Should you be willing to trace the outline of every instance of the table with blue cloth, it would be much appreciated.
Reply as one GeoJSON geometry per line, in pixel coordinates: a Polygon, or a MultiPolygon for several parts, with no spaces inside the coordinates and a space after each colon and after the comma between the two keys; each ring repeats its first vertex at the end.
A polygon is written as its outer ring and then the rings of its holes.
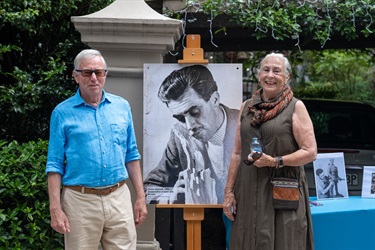
{"type": "Polygon", "coordinates": [[[358,196],[353,196],[348,198],[317,200],[316,197],[310,197],[314,236],[315,250],[375,250],[375,199],[366,198],[362,198],[358,196]]]}

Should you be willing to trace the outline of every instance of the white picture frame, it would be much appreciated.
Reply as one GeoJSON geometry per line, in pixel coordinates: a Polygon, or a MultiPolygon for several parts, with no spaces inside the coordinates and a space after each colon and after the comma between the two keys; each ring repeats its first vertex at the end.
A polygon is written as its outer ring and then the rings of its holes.
{"type": "Polygon", "coordinates": [[[329,199],[333,199],[348,198],[348,187],[347,183],[344,156],[342,152],[336,153],[318,153],[317,158],[313,163],[314,169],[314,174],[316,190],[317,200],[329,199]]]}
{"type": "Polygon", "coordinates": [[[361,192],[362,199],[363,198],[375,198],[375,166],[364,166],[363,173],[362,194],[361,192]]]}

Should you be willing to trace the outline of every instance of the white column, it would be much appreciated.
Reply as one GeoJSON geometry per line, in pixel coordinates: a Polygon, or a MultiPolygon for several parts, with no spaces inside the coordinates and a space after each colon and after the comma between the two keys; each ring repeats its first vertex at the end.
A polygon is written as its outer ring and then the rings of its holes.
{"type": "MultiPolygon", "coordinates": [[[[182,36],[182,25],[181,21],[166,17],[158,13],[151,8],[142,0],[117,0],[105,8],[97,12],[83,16],[76,16],[71,18],[76,28],[81,34],[81,40],[89,46],[100,51],[106,60],[109,71],[105,87],[105,91],[122,96],[131,103],[138,145],[142,155],[143,149],[143,63],[163,63],[163,57],[169,50],[173,50],[176,42],[182,36]]],[[[139,227],[137,227],[138,239],[137,249],[160,249],[159,244],[154,238],[155,224],[155,209],[154,205],[148,205],[148,216],[146,222],[139,227]]],[[[131,187],[132,196],[135,197],[133,188],[131,187]]]]}

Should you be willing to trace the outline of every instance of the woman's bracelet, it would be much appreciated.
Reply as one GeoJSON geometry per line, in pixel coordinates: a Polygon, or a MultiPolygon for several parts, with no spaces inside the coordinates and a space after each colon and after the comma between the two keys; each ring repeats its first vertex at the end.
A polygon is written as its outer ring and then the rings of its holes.
{"type": "Polygon", "coordinates": [[[277,157],[272,158],[274,159],[275,168],[278,169],[279,168],[278,161],[277,157]]]}
{"type": "Polygon", "coordinates": [[[274,159],[276,163],[275,162],[276,166],[275,165],[276,169],[282,168],[283,166],[284,165],[282,156],[277,156],[279,157],[275,157],[274,159]]]}

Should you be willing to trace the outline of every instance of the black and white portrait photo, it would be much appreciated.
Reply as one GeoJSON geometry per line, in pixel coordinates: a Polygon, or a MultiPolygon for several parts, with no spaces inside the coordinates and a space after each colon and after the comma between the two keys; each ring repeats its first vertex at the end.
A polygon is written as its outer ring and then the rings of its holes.
{"type": "Polygon", "coordinates": [[[315,179],[317,198],[318,199],[348,198],[348,190],[346,177],[346,173],[343,153],[325,153],[317,155],[317,159],[313,162],[314,166],[315,179]]]}
{"type": "Polygon", "coordinates": [[[375,166],[364,166],[363,175],[362,192],[361,196],[364,198],[375,198],[375,166]]]}
{"type": "Polygon", "coordinates": [[[242,64],[144,64],[144,102],[143,175],[147,203],[176,204],[219,204],[223,203],[224,190],[230,158],[234,144],[234,138],[239,111],[242,101],[242,64]]]}

